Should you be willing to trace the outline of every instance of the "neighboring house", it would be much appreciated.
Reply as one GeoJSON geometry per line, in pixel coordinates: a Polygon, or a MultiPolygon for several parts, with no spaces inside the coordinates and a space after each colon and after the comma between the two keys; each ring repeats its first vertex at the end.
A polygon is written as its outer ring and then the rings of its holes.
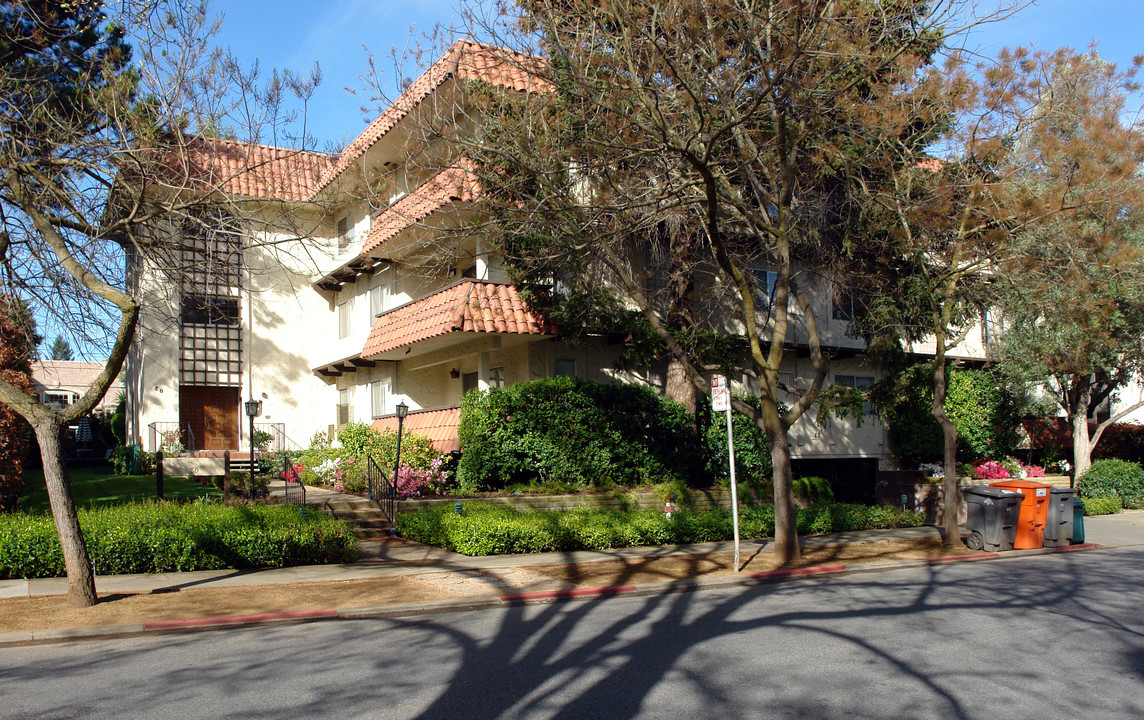
{"type": "MultiPolygon", "coordinates": [[[[50,360],[36,360],[31,363],[33,386],[41,403],[59,408],[73,404],[88,390],[95,379],[105,367],[101,362],[50,360]]],[[[95,410],[112,411],[120,393],[124,391],[124,385],[118,380],[113,382],[99,403],[95,406],[95,410]]]]}
{"type": "MultiPolygon", "coordinates": [[[[255,203],[256,209],[241,219],[219,218],[216,229],[183,229],[193,270],[173,275],[152,261],[129,257],[128,279],[145,300],[140,328],[127,362],[128,434],[152,451],[175,430],[192,451],[237,450],[250,444],[242,402],[250,397],[264,401],[256,426],[273,433],[275,447],[306,447],[315,433],[329,435],[352,420],[396,428],[395,407],[402,400],[412,409],[403,427],[431,438],[441,450],[457,450],[458,405],[465,392],[563,375],[599,382],[636,382],[664,389],[666,367],[651,367],[635,374],[614,368],[619,348],[606,342],[573,344],[561,341],[553,324],[526,309],[497,257],[476,236],[445,248],[444,230],[477,216],[480,191],[463,159],[439,163],[435,172],[417,170],[433,163],[408,161],[412,154],[435,150],[411,147],[412,125],[429,104],[456,101],[459,86],[475,79],[523,92],[530,90],[530,78],[496,49],[463,40],[454,45],[336,157],[216,140],[189,140],[188,151],[225,192],[255,203]]],[[[869,475],[892,462],[882,425],[872,416],[864,423],[840,419],[818,427],[811,412],[791,430],[792,453],[811,473],[869,475]]],[[[845,334],[853,310],[832,286],[812,288],[824,338],[836,357],[828,381],[864,388],[881,373],[862,364],[863,342],[845,334]]],[[[805,338],[795,335],[782,377],[794,386],[811,373],[805,338]]],[[[965,358],[985,358],[985,336],[976,337],[958,349],[965,358]]],[[[752,390],[753,377],[731,379],[752,390]]],[[[761,287],[767,284],[767,269],[758,270],[761,287]]]]}

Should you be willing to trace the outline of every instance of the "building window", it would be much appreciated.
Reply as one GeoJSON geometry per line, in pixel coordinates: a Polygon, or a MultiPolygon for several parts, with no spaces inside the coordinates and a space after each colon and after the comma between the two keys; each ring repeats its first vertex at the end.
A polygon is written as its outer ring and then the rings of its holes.
{"type": "Polygon", "coordinates": [[[222,297],[205,297],[190,295],[183,297],[181,308],[181,320],[182,324],[205,325],[217,325],[236,326],[240,325],[240,318],[239,303],[237,299],[222,297]]]}
{"type": "Polygon", "coordinates": [[[339,429],[347,425],[351,422],[352,415],[351,398],[351,392],[349,388],[339,390],[339,398],[337,408],[337,426],[339,429]]]}
{"type": "Polygon", "coordinates": [[[384,306],[384,300],[383,285],[378,285],[370,289],[370,322],[371,328],[374,319],[383,312],[384,306]]]}
{"type": "Polygon", "coordinates": [[[355,227],[351,224],[348,216],[344,216],[337,221],[338,249],[339,254],[346,252],[354,239],[354,233],[355,227]]]}
{"type": "MultiPolygon", "coordinates": [[[[835,374],[835,383],[841,386],[863,390],[867,389],[873,385],[875,381],[875,377],[869,376],[851,375],[835,374]]],[[[864,404],[864,414],[871,415],[875,414],[875,409],[872,403],[868,402],[864,404]]]]}
{"type": "Polygon", "coordinates": [[[756,295],[763,304],[769,309],[773,308],[775,286],[777,282],[777,271],[758,268],[751,268],[747,271],[753,277],[756,295]]]}
{"type": "Polygon", "coordinates": [[[384,384],[380,381],[375,381],[370,384],[371,395],[372,417],[377,418],[386,414],[385,405],[386,396],[384,384]]]}
{"type": "Polygon", "coordinates": [[[851,290],[847,288],[840,288],[834,297],[832,318],[836,320],[853,321],[856,316],[857,305],[853,294],[851,290]]]}
{"type": "Polygon", "coordinates": [[[348,302],[338,303],[337,309],[338,317],[339,339],[343,339],[350,336],[350,330],[349,317],[350,315],[348,302]]]}
{"type": "Polygon", "coordinates": [[[576,360],[572,358],[560,358],[555,360],[554,365],[554,375],[557,377],[577,377],[576,366],[576,360]]]}
{"type": "Polygon", "coordinates": [[[992,341],[990,325],[991,320],[988,308],[982,310],[981,329],[981,338],[984,346],[989,346],[992,341]]]}
{"type": "Polygon", "coordinates": [[[45,405],[58,407],[60,408],[71,405],[78,398],[78,394],[63,390],[57,391],[48,390],[43,393],[43,401],[45,405]]]}
{"type": "Polygon", "coordinates": [[[489,372],[488,383],[491,388],[502,388],[505,386],[504,377],[504,370],[503,366],[489,368],[489,372]]]}

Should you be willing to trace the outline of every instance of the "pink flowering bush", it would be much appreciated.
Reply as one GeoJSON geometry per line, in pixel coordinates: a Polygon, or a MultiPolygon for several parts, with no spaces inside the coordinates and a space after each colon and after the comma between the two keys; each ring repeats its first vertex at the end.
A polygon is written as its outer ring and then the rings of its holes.
{"type": "Polygon", "coordinates": [[[976,463],[972,466],[975,477],[979,479],[993,480],[998,479],[1007,479],[1011,477],[1008,469],[998,461],[992,460],[976,463]]]}
{"type": "Polygon", "coordinates": [[[396,483],[398,496],[402,499],[446,495],[450,488],[450,480],[446,472],[442,468],[444,457],[438,457],[431,460],[429,468],[422,470],[417,470],[403,462],[397,474],[396,483]]]}
{"type": "Polygon", "coordinates": [[[993,480],[1015,478],[1046,477],[1046,473],[1041,466],[1022,464],[1012,457],[1008,457],[1003,461],[978,461],[972,465],[973,476],[978,479],[993,480]]]}

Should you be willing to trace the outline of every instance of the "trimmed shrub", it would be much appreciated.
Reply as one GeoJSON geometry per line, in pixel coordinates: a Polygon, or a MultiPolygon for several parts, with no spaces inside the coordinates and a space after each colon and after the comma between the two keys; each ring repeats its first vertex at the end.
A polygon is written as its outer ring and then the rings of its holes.
{"type": "Polygon", "coordinates": [[[1084,515],[1089,516],[1113,514],[1119,513],[1122,507],[1121,501],[1119,497],[1095,497],[1084,499],[1084,515]]]}
{"type": "Polygon", "coordinates": [[[1094,461],[1091,467],[1076,481],[1080,496],[1086,498],[1118,497],[1124,507],[1137,507],[1144,503],[1144,471],[1139,464],[1110,458],[1094,461]]]}
{"type": "Polygon", "coordinates": [[[810,476],[792,480],[792,490],[795,497],[801,500],[812,503],[833,501],[834,497],[829,481],[823,478],[815,476],[810,476]]]}
{"type": "MultiPolygon", "coordinates": [[[[128,574],[235,568],[279,567],[306,564],[353,562],[357,553],[356,539],[344,522],[320,513],[309,512],[304,520],[298,508],[286,505],[226,505],[215,503],[140,503],[78,511],[85,542],[98,574],[128,574]]],[[[0,579],[50,577],[64,575],[63,559],[52,518],[48,515],[13,513],[0,515],[0,579]]]]}
{"type": "Polygon", "coordinates": [[[689,414],[682,406],[665,399],[650,389],[627,385],[601,385],[570,378],[555,378],[467,394],[462,400],[459,434],[463,451],[457,473],[463,492],[503,489],[506,485],[560,482],[579,487],[609,488],[690,479],[694,465],[694,432],[689,414]]]}
{"type": "MultiPolygon", "coordinates": [[[[399,519],[402,535],[412,540],[449,549],[469,556],[581,550],[730,540],[733,536],[733,518],[728,510],[716,509],[701,513],[677,511],[670,521],[661,512],[647,511],[630,512],[589,509],[566,511],[522,511],[477,501],[464,503],[464,513],[458,516],[451,505],[403,513],[399,519]]],[[[803,534],[920,526],[923,521],[919,514],[889,506],[831,504],[798,509],[798,530],[803,534]]],[[[742,537],[768,537],[774,534],[774,511],[771,505],[741,507],[740,528],[742,537]]]]}

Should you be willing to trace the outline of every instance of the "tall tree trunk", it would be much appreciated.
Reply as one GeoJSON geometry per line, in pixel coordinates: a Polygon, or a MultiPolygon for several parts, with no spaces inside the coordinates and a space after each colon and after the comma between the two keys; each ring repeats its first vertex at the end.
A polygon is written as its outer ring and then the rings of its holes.
{"type": "Polygon", "coordinates": [[[1074,481],[1090,468],[1093,445],[1090,439],[1088,421],[1088,415],[1092,392],[1091,380],[1087,377],[1076,379],[1077,386],[1075,394],[1070,399],[1069,418],[1072,428],[1073,454],[1073,475],[1074,481]]]}
{"type": "Polygon", "coordinates": [[[665,396],[669,399],[681,404],[694,416],[696,409],[696,389],[683,363],[677,358],[673,356],[668,363],[665,387],[665,396]]]}
{"type": "Polygon", "coordinates": [[[788,429],[780,422],[774,427],[765,427],[771,446],[775,518],[775,555],[781,564],[796,563],[802,557],[798,540],[796,511],[793,500],[791,460],[788,429]]]}
{"type": "Polygon", "coordinates": [[[68,478],[60,436],[62,425],[54,413],[39,420],[34,429],[41,453],[44,477],[54,520],[60,540],[68,582],[68,603],[74,607],[87,607],[97,604],[97,598],[93,568],[85,544],[68,478]]]}
{"type": "Polygon", "coordinates": [[[956,427],[947,415],[944,404],[947,386],[947,382],[943,344],[939,340],[938,351],[935,355],[934,380],[934,397],[932,413],[942,428],[944,445],[943,526],[944,530],[944,545],[948,548],[960,549],[964,547],[960,534],[958,518],[961,502],[956,465],[956,456],[958,436],[956,427]]]}

